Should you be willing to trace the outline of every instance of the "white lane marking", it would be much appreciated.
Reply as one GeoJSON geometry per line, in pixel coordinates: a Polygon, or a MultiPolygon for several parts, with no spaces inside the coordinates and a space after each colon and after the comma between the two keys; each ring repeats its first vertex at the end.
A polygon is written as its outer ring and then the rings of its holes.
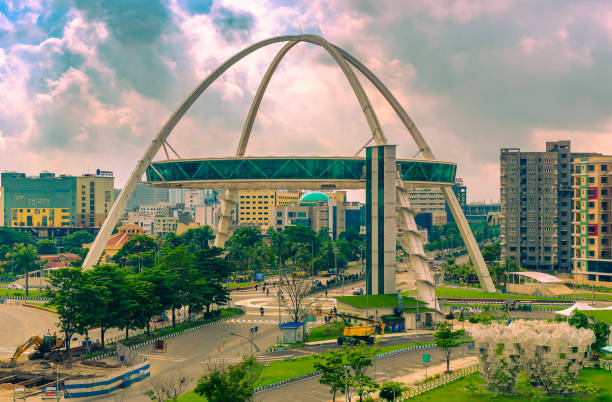
{"type": "MultiPolygon", "coordinates": [[[[242,361],[242,357],[234,356],[229,356],[225,357],[219,357],[200,362],[203,363],[233,363],[242,361]]],[[[285,358],[292,357],[291,355],[284,355],[280,356],[256,356],[258,361],[271,361],[284,360],[285,358]]]]}
{"type": "Polygon", "coordinates": [[[188,359],[184,358],[180,358],[155,355],[141,354],[141,356],[143,356],[150,360],[160,360],[178,362],[182,362],[188,359]]]}
{"type": "Polygon", "coordinates": [[[258,324],[256,323],[263,324],[273,324],[277,325],[279,321],[275,320],[265,320],[259,319],[261,320],[253,319],[230,319],[229,322],[234,323],[241,323],[258,324]]]}

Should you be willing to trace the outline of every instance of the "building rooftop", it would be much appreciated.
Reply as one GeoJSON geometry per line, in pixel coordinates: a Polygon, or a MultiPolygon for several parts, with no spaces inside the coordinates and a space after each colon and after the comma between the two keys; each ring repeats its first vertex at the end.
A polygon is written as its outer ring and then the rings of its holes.
{"type": "Polygon", "coordinates": [[[330,200],[330,197],[323,193],[315,191],[307,193],[300,198],[300,202],[326,202],[330,200]]]}

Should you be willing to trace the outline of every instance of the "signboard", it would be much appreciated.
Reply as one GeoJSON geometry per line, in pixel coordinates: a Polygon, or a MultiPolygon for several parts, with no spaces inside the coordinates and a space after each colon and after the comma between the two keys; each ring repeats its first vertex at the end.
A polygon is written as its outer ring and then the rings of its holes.
{"type": "Polygon", "coordinates": [[[425,363],[429,363],[430,361],[430,354],[426,353],[424,353],[423,356],[423,362],[425,363]]]}
{"type": "Polygon", "coordinates": [[[99,169],[96,170],[96,175],[99,176],[111,177],[113,176],[113,172],[111,171],[106,171],[99,169]]]}
{"type": "Polygon", "coordinates": [[[263,281],[264,279],[264,274],[262,273],[256,273],[255,277],[256,281],[263,281]]]}

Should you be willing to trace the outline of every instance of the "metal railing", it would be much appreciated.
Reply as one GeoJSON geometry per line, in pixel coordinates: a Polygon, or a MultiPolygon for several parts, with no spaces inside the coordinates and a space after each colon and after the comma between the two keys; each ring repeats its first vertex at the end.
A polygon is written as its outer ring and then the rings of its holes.
{"type": "Polygon", "coordinates": [[[456,370],[449,374],[444,375],[437,378],[435,377],[423,383],[413,386],[406,391],[403,396],[406,398],[414,397],[431,390],[450,383],[467,376],[477,372],[479,368],[479,364],[475,364],[464,368],[456,370]]]}

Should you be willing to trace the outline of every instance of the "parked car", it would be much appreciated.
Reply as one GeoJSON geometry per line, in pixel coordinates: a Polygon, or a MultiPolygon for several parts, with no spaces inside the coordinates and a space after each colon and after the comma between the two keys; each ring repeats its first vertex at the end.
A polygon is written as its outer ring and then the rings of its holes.
{"type": "Polygon", "coordinates": [[[352,295],[362,295],[364,294],[364,290],[361,288],[357,288],[355,289],[354,289],[352,293],[354,294],[352,295]]]}
{"type": "Polygon", "coordinates": [[[22,290],[25,288],[17,284],[13,283],[9,285],[6,287],[9,289],[15,289],[22,290]]]}

